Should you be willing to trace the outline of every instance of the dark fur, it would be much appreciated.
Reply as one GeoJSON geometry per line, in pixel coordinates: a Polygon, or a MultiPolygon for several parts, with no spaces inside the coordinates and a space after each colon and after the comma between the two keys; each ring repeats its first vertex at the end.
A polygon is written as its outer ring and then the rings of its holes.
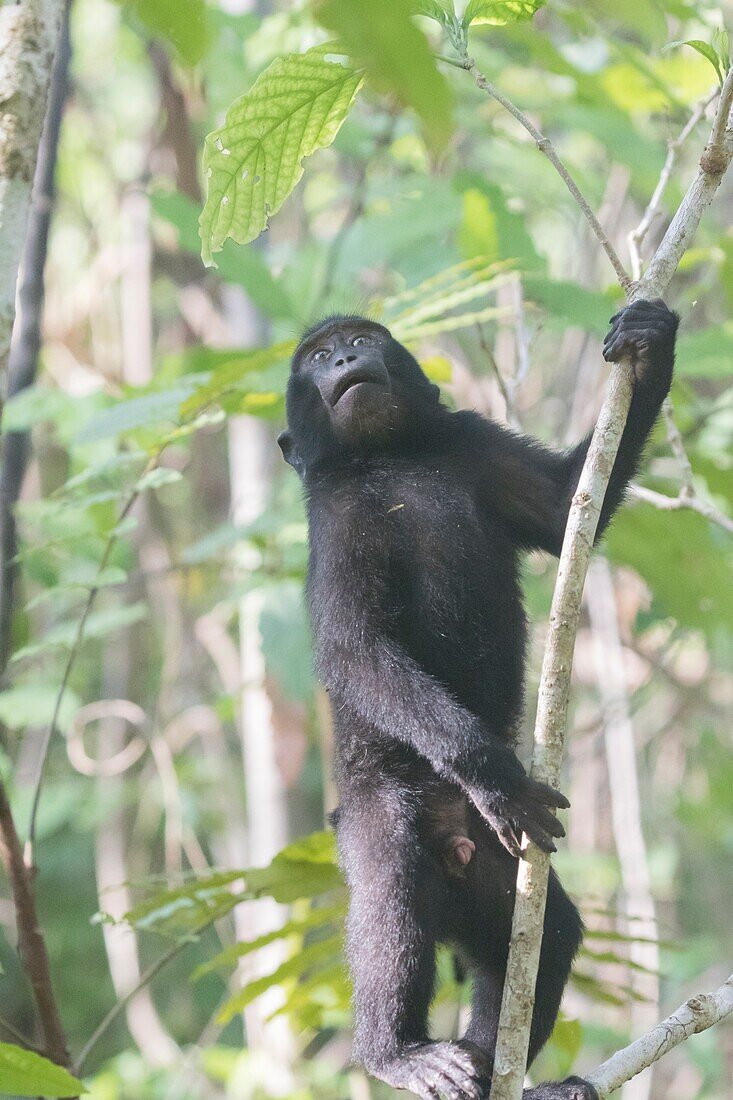
{"type": "MultiPolygon", "coordinates": [[[[534,547],[559,554],[569,508],[591,437],[567,453],[558,453],[470,412],[449,412],[411,355],[382,327],[358,318],[337,316],[311,329],[295,356],[287,396],[289,430],[280,441],[286,457],[303,477],[307,496],[311,554],[307,589],[316,644],[318,673],[331,694],[337,742],[338,844],[350,891],[348,953],[355,985],[355,1054],[369,1071],[394,1086],[411,1089],[426,1100],[479,1100],[489,1083],[510,932],[517,863],[513,855],[523,828],[548,851],[562,831],[551,810],[567,801],[527,777],[512,748],[522,704],[526,631],[519,577],[520,553],[534,547]],[[465,1039],[458,1043],[430,1043],[426,1021],[434,983],[434,948],[439,941],[454,945],[474,975],[473,1014],[465,1039]],[[451,865],[454,837],[468,837],[476,848],[467,865],[451,865]],[[361,373],[368,381],[332,404],[347,375],[361,373]],[[322,363],[308,359],[320,343],[322,363]]],[[[637,303],[616,315],[603,352],[610,360],[631,353],[635,370],[635,395],[601,516],[600,535],[621,500],[671,382],[677,317],[661,301],[637,303]]],[[[549,1037],[582,932],[580,917],[553,873],[550,884],[528,1062],[549,1037]]],[[[533,1100],[592,1097],[591,1086],[575,1079],[530,1090],[533,1100]]]]}

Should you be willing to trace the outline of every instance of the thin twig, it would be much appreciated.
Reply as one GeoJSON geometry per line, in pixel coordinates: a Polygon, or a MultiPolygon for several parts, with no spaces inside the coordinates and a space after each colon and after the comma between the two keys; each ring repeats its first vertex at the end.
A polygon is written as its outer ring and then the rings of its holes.
{"type": "Polygon", "coordinates": [[[586,1077],[594,1086],[602,1099],[620,1087],[688,1038],[715,1025],[733,1012],[733,975],[713,992],[692,997],[645,1035],[615,1054],[586,1077]]]}
{"type": "Polygon", "coordinates": [[[643,487],[634,485],[630,487],[629,492],[631,498],[650,504],[659,509],[667,511],[688,510],[694,511],[733,534],[733,519],[723,513],[710,503],[694,494],[690,495],[681,493],[676,497],[671,497],[643,487]]]}
{"type": "Polygon", "coordinates": [[[43,1053],[39,1047],[35,1045],[29,1040],[4,1017],[0,1013],[0,1029],[6,1032],[17,1043],[24,1048],[35,1052],[41,1054],[43,1053]]]}
{"type": "Polygon", "coordinates": [[[551,141],[539,131],[522,111],[490,82],[478,68],[472,58],[465,54],[463,58],[463,68],[470,72],[478,86],[498,102],[523,126],[532,137],[538,148],[550,161],[565,183],[586,219],[612,265],[623,289],[628,292],[633,287],[633,281],[621,262],[605,231],[569,171],[559,157],[551,141]]]}
{"type": "Polygon", "coordinates": [[[674,413],[671,400],[666,398],[662,409],[668,443],[678,463],[680,472],[680,497],[694,497],[696,493],[693,472],[690,460],[687,454],[681,434],[674,418],[674,413]]]}
{"type": "MultiPolygon", "coordinates": [[[[613,367],[609,387],[570,509],[559,565],[539,690],[532,772],[533,778],[558,786],[566,726],[573,653],[579,620],[582,591],[605,492],[616,457],[632,397],[632,381],[628,363],[623,362],[613,367]]],[[[500,1016],[490,1100],[520,1100],[525,1072],[551,859],[523,836],[523,855],[519,863],[511,940],[500,1016]]],[[[728,128],[733,89],[733,69],[724,82],[714,126],[696,175],[640,283],[630,287],[629,298],[655,298],[665,292],[733,156],[733,136],[728,128]]]]}
{"type": "MultiPolygon", "coordinates": [[[[111,1008],[94,1031],[73,1063],[72,1071],[77,1077],[81,1072],[85,1062],[94,1047],[132,999],[151,981],[164,966],[192,941],[188,940],[182,940],[173,944],[154,962],[142,973],[138,982],[118,1001],[111,1008]]],[[[198,931],[203,931],[208,924],[201,927],[198,931]]]]}
{"type": "Polygon", "coordinates": [[[140,493],[139,485],[141,480],[157,466],[162,453],[162,448],[151,457],[124,505],[110,534],[97,570],[95,581],[90,589],[79,620],[75,637],[68,655],[62,678],[56,698],[51,719],[45,732],[40,752],[40,760],[33,796],[25,854],[26,867],[32,867],[39,804],[51,740],[56,730],[59,716],[71,674],[84,639],[84,631],[94,603],[100,589],[96,581],[107,567],[113,549],[117,542],[119,527],[131,511],[140,493]]]}
{"type": "Polygon", "coordinates": [[[680,150],[696,126],[701,121],[710,105],[720,93],[720,86],[716,88],[698,104],[690,118],[676,139],[669,140],[667,155],[656,188],[639,224],[627,237],[632,266],[632,270],[635,280],[641,277],[641,246],[653,222],[658,215],[662,198],[671,177],[680,150]]]}

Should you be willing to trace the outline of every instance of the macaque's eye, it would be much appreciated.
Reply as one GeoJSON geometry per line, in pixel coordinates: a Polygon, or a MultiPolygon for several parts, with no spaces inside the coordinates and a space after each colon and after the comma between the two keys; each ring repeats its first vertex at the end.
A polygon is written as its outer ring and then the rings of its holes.
{"type": "Polygon", "coordinates": [[[372,337],[365,334],[355,336],[351,342],[352,346],[373,345],[374,341],[372,337]]]}
{"type": "Polygon", "coordinates": [[[330,354],[329,348],[319,348],[314,351],[311,356],[311,361],[314,363],[321,363],[326,361],[330,354]]]}

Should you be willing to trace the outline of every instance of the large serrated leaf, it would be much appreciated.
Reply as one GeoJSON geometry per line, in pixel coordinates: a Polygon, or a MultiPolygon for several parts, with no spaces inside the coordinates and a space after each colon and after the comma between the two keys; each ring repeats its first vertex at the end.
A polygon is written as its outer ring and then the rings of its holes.
{"type": "Polygon", "coordinates": [[[546,0],[470,0],[463,17],[463,26],[467,29],[471,24],[484,23],[496,25],[507,25],[531,20],[535,13],[545,4],[546,0]]]}
{"type": "Polygon", "coordinates": [[[4,1095],[59,1097],[71,1097],[87,1091],[83,1084],[71,1075],[68,1071],[36,1053],[11,1044],[0,1043],[0,1084],[4,1095]]]}
{"type": "Polygon", "coordinates": [[[416,15],[423,15],[431,18],[445,26],[455,19],[455,12],[451,0],[411,0],[410,5],[410,11],[416,15]]]}
{"type": "Polygon", "coordinates": [[[362,82],[362,74],[342,64],[326,61],[321,47],[299,55],[289,55],[275,60],[260,76],[252,88],[229,108],[224,125],[206,137],[202,166],[207,179],[207,199],[199,221],[203,262],[214,267],[213,253],[220,250],[228,236],[241,244],[254,240],[266,227],[269,216],[278,211],[303,174],[302,159],[319,149],[330,145],[347,115],[362,82]]]}
{"type": "MultiPolygon", "coordinates": [[[[371,84],[379,91],[395,97],[402,105],[413,108],[420,117],[427,140],[436,150],[443,149],[452,132],[452,96],[450,87],[438,68],[427,39],[411,18],[413,13],[409,0],[318,0],[315,9],[316,18],[336,35],[356,64],[364,68],[371,84]]],[[[442,20],[446,26],[450,15],[446,9],[442,20]]]]}

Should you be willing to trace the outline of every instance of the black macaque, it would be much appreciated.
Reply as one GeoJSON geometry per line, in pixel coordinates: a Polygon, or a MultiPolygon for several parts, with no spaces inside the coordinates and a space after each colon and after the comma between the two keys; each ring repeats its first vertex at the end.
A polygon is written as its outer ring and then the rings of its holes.
{"type": "MultiPolygon", "coordinates": [[[[411,354],[381,325],[357,316],[335,316],[307,331],[295,353],[287,393],[288,430],[279,439],[285,457],[303,478],[308,505],[310,560],[307,588],[320,677],[330,693],[336,731],[339,808],[335,816],[339,850],[350,891],[348,954],[355,990],[355,1055],[375,1077],[427,1100],[476,1100],[488,1094],[511,925],[519,844],[523,830],[547,852],[564,832],[553,811],[569,806],[562,794],[529,778],[513,750],[516,726],[522,705],[526,631],[519,575],[520,553],[535,548],[559,554],[571,501],[591,437],[562,454],[469,411],[449,412],[411,354]],[[472,1017],[463,1040],[431,1041],[427,1028],[436,943],[449,943],[473,975],[472,1017]]],[[[661,300],[638,301],[616,313],[603,350],[608,361],[631,356],[635,380],[633,401],[601,515],[600,534],[619,504],[671,383],[678,318],[661,300]]],[[[553,873],[550,881],[529,1054],[530,1064],[552,1031],[582,931],[580,916],[553,873]]],[[[587,1082],[573,1078],[524,1091],[530,1100],[592,1100],[596,1092],[587,1082]]]]}

